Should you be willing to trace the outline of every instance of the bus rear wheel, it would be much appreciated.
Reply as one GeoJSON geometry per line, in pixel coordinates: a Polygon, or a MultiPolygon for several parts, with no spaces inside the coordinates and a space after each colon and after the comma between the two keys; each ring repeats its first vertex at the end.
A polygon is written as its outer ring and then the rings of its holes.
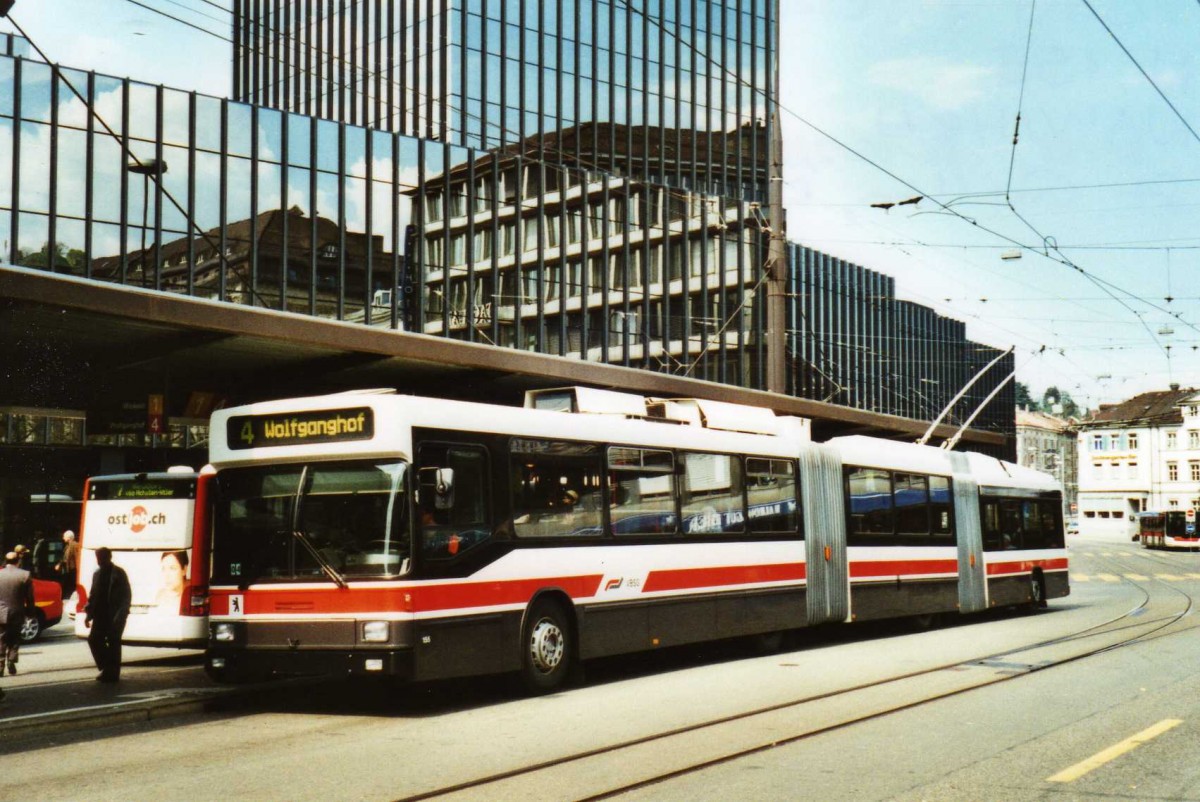
{"type": "Polygon", "coordinates": [[[545,694],[561,687],[570,673],[574,647],[570,622],[561,604],[551,601],[539,601],[530,608],[522,633],[522,661],[521,678],[526,691],[532,694],[545,694]]]}

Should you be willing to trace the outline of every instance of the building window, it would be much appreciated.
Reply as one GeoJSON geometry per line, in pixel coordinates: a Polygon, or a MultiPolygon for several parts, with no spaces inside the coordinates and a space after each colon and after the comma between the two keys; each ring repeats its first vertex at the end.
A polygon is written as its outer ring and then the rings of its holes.
{"type": "Polygon", "coordinates": [[[1109,449],[1114,451],[1121,449],[1121,436],[1117,433],[1113,433],[1109,435],[1109,449]]]}
{"type": "Polygon", "coordinates": [[[1169,500],[1169,506],[1172,508],[1178,508],[1179,504],[1178,500],[1176,499],[1173,499],[1169,500]]]}
{"type": "Polygon", "coordinates": [[[1190,430],[1188,433],[1188,448],[1193,449],[1200,448],[1200,431],[1194,430],[1190,430]]]}
{"type": "Polygon", "coordinates": [[[1138,434],[1134,432],[1127,433],[1127,446],[1129,450],[1136,450],[1138,446],[1138,434]]]}
{"type": "Polygon", "coordinates": [[[1138,463],[1135,461],[1130,461],[1126,467],[1126,477],[1132,479],[1138,478],[1138,463]]]}
{"type": "Polygon", "coordinates": [[[1104,436],[1101,434],[1094,434],[1092,440],[1092,451],[1104,451],[1104,436]]]}
{"type": "Polygon", "coordinates": [[[1166,449],[1177,449],[1177,434],[1174,432],[1168,432],[1166,436],[1166,449]]]}
{"type": "Polygon", "coordinates": [[[1193,481],[1200,481],[1200,461],[1193,461],[1195,460],[1189,462],[1190,478],[1193,481]]]}
{"type": "Polygon", "coordinates": [[[1167,477],[1168,481],[1178,481],[1178,462],[1167,462],[1167,477]]]}

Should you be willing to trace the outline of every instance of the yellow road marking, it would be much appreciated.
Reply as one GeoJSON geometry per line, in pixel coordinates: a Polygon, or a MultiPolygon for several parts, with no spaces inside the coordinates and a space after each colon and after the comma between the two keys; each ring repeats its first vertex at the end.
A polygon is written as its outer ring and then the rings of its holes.
{"type": "Polygon", "coordinates": [[[1067,783],[1071,782],[1181,724],[1183,720],[1173,719],[1166,719],[1052,776],[1047,778],[1047,782],[1067,783]]]}
{"type": "Polygon", "coordinates": [[[1091,577],[1084,574],[1070,573],[1070,580],[1076,582],[1086,582],[1090,581],[1091,577]]]}
{"type": "Polygon", "coordinates": [[[1147,576],[1138,574],[1124,574],[1125,578],[1135,581],[1147,581],[1150,579],[1147,576]]]}
{"type": "Polygon", "coordinates": [[[1120,577],[1112,574],[1101,573],[1096,575],[1096,578],[1102,581],[1107,582],[1121,582],[1120,577]]]}
{"type": "Polygon", "coordinates": [[[1173,581],[1182,581],[1183,577],[1177,575],[1169,574],[1156,574],[1155,577],[1162,580],[1173,581]]]}
{"type": "Polygon", "coordinates": [[[1188,573],[1184,575],[1186,576],[1195,579],[1200,579],[1200,573],[1188,573]]]}

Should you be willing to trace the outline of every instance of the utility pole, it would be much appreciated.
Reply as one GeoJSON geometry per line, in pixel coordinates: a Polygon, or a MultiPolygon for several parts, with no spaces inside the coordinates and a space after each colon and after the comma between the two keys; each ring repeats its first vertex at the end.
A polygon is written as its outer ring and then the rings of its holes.
{"type": "Polygon", "coordinates": [[[766,321],[766,388],[768,392],[784,394],[787,388],[786,359],[787,338],[786,325],[787,262],[786,255],[786,229],[783,210],[782,139],[779,110],[780,90],[780,1],[774,0],[773,7],[774,64],[768,108],[770,144],[768,172],[769,194],[769,243],[765,284],[767,300],[766,321]]]}

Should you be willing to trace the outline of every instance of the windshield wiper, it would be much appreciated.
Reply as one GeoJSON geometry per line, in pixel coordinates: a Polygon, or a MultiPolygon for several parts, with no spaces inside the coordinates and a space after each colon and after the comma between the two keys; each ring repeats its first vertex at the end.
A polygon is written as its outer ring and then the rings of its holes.
{"type": "Polygon", "coordinates": [[[315,547],[304,533],[303,531],[296,529],[291,532],[298,541],[302,543],[313,557],[324,572],[341,588],[346,588],[347,584],[345,580],[342,576],[315,547]]]}

